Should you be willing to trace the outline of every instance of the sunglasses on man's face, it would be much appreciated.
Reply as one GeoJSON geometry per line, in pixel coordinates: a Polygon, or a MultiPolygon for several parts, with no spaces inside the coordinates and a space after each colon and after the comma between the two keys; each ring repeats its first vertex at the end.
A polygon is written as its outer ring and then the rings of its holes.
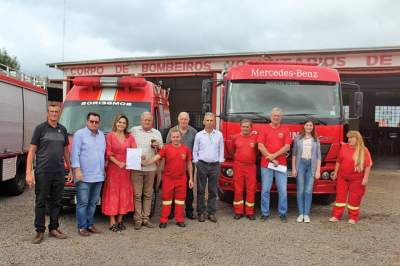
{"type": "Polygon", "coordinates": [[[94,124],[99,124],[100,121],[89,120],[89,123],[94,124]]]}

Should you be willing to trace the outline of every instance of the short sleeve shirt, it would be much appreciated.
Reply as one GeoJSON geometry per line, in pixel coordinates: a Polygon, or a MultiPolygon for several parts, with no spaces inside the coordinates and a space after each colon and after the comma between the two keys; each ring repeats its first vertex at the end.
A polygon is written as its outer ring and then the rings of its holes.
{"type": "Polygon", "coordinates": [[[234,161],[237,162],[255,164],[256,160],[257,150],[257,135],[255,134],[251,134],[247,136],[244,136],[240,134],[238,134],[233,140],[233,146],[235,150],[234,157],[234,161]]]}
{"type": "Polygon", "coordinates": [[[31,144],[37,146],[36,157],[36,168],[35,172],[38,174],[49,173],[62,173],[65,171],[64,166],[64,147],[69,145],[67,129],[62,125],[58,123],[54,129],[47,121],[38,125],[35,129],[32,137],[31,144]]]}
{"type": "Polygon", "coordinates": [[[166,176],[179,178],[180,177],[186,176],[187,167],[187,162],[192,160],[192,155],[188,147],[182,144],[178,147],[176,147],[171,144],[167,144],[160,150],[158,154],[163,158],[165,158],[165,165],[163,174],[166,176]]]}
{"type": "MultiPolygon", "coordinates": [[[[348,144],[343,144],[339,152],[338,161],[340,164],[339,172],[338,175],[341,176],[353,178],[363,178],[364,172],[364,171],[360,172],[356,172],[355,169],[355,163],[353,157],[355,150],[355,149],[348,144]]],[[[369,152],[367,148],[365,148],[365,152],[364,167],[367,167],[372,166],[372,160],[369,152]]]]}
{"type": "MultiPolygon", "coordinates": [[[[278,128],[274,128],[269,124],[267,124],[260,133],[258,139],[257,143],[262,143],[270,153],[274,153],[278,151],[286,144],[291,144],[290,132],[287,126],[281,124],[278,128]]],[[[284,153],[276,158],[280,165],[287,165],[286,156],[284,153]]],[[[261,164],[262,167],[267,167],[268,163],[267,159],[262,155],[261,164]]]]}

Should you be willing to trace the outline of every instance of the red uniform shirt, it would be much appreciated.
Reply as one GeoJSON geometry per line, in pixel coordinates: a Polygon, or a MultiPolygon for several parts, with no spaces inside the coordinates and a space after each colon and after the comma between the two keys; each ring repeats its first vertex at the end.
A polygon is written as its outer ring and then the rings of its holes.
{"type": "MultiPolygon", "coordinates": [[[[281,124],[279,127],[275,128],[272,127],[271,124],[267,124],[260,133],[257,142],[264,144],[269,153],[274,153],[278,151],[286,144],[291,144],[290,132],[287,126],[281,124]]],[[[276,158],[280,165],[287,165],[286,159],[286,155],[282,154],[276,158]]],[[[262,155],[261,164],[262,167],[267,167],[268,163],[267,159],[262,155]]]]}
{"type": "MultiPolygon", "coordinates": [[[[353,158],[353,155],[356,149],[348,144],[343,144],[339,152],[338,160],[337,160],[340,164],[339,171],[338,175],[341,176],[345,177],[358,178],[363,178],[364,174],[364,171],[360,172],[356,172],[355,170],[355,166],[353,158]]],[[[372,160],[369,152],[367,148],[365,148],[365,153],[364,168],[367,167],[372,166],[372,160]]]]}
{"type": "Polygon", "coordinates": [[[186,176],[187,162],[192,160],[192,155],[190,151],[186,146],[182,144],[178,147],[176,147],[171,144],[167,144],[160,150],[158,154],[163,158],[165,158],[165,162],[164,175],[172,177],[179,177],[186,176]]]}
{"type": "Polygon", "coordinates": [[[233,140],[233,147],[235,150],[234,157],[234,161],[237,162],[249,163],[254,164],[256,161],[257,147],[256,149],[257,139],[257,135],[252,133],[251,134],[247,136],[243,136],[242,134],[238,134],[233,140]]]}

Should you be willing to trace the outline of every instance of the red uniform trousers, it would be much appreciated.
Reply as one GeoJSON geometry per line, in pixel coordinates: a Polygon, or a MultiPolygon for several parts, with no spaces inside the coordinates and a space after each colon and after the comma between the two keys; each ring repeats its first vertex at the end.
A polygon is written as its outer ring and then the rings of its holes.
{"type": "Polygon", "coordinates": [[[256,188],[256,164],[243,163],[239,162],[234,162],[233,170],[234,170],[233,180],[234,186],[234,199],[233,203],[234,209],[235,214],[244,214],[244,202],[243,197],[244,187],[246,187],[246,191],[245,214],[248,215],[254,215],[255,196],[256,188]]]}
{"type": "Polygon", "coordinates": [[[160,220],[160,223],[164,223],[168,222],[168,218],[170,214],[171,210],[171,205],[174,198],[175,207],[175,211],[174,215],[176,222],[184,222],[184,207],[186,195],[186,181],[187,177],[185,176],[177,177],[163,176],[162,181],[162,208],[160,220]]]}
{"type": "Polygon", "coordinates": [[[346,206],[347,206],[349,219],[357,221],[359,220],[360,205],[362,200],[362,198],[365,192],[365,186],[362,185],[362,178],[359,177],[353,178],[339,176],[337,180],[336,185],[336,201],[334,205],[333,210],[332,216],[337,218],[337,220],[341,218],[344,212],[346,206]]]}

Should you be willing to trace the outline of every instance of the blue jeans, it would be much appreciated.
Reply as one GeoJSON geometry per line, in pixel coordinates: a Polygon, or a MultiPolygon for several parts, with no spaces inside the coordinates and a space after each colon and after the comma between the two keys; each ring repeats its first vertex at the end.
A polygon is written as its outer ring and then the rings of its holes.
{"type": "Polygon", "coordinates": [[[103,182],[95,182],[91,183],[87,182],[76,182],[77,196],[76,213],[78,229],[87,229],[93,225],[93,219],[96,209],[96,205],[99,200],[101,190],[103,182]]]}
{"type": "Polygon", "coordinates": [[[296,177],[297,183],[297,203],[299,214],[308,215],[310,214],[311,205],[312,201],[312,196],[314,179],[312,173],[311,164],[311,160],[300,159],[299,164],[297,167],[297,179],[296,177]]]}
{"type": "Polygon", "coordinates": [[[270,192],[274,176],[275,176],[275,183],[277,187],[279,196],[279,200],[278,207],[279,216],[286,216],[287,210],[287,173],[284,173],[266,168],[261,168],[262,185],[261,198],[261,214],[264,216],[269,216],[270,212],[270,192]]]}

